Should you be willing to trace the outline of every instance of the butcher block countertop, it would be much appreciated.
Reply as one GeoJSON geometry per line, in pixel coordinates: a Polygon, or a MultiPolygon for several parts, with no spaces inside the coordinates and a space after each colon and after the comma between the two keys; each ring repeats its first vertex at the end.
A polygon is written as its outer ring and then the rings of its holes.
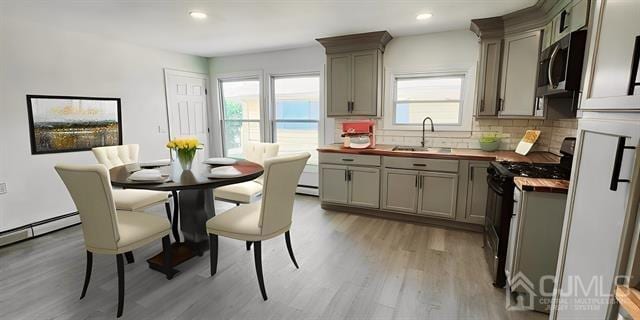
{"type": "Polygon", "coordinates": [[[514,177],[514,183],[516,187],[523,191],[547,192],[554,193],[568,193],[569,184],[569,180],[550,179],[546,179],[523,177],[514,177]]]}
{"type": "Polygon", "coordinates": [[[374,148],[366,149],[359,149],[345,148],[340,144],[333,144],[324,146],[317,149],[320,152],[371,155],[423,158],[462,160],[499,161],[524,162],[533,163],[559,163],[559,157],[553,153],[547,152],[530,152],[527,156],[523,156],[512,151],[499,151],[489,152],[476,149],[457,149],[453,148],[450,153],[442,153],[434,151],[392,151],[394,145],[378,145],[374,148]]]}

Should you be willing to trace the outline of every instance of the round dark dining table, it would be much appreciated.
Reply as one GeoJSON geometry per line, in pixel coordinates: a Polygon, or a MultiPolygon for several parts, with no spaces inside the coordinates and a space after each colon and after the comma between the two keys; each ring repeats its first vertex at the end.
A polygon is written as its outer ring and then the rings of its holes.
{"type": "MultiPolygon", "coordinates": [[[[194,160],[191,170],[182,170],[178,162],[168,166],[157,167],[166,177],[165,182],[148,182],[134,181],[129,178],[132,173],[141,169],[138,164],[133,164],[118,166],[110,169],[111,185],[127,189],[140,189],[172,192],[174,204],[172,227],[173,234],[176,241],[172,245],[172,267],[182,263],[196,255],[201,256],[208,247],[208,235],[206,231],[206,221],[215,216],[213,188],[254,180],[263,174],[263,167],[258,164],[244,160],[239,160],[232,165],[241,175],[228,178],[208,178],[211,168],[222,166],[223,165],[208,165],[194,160]],[[178,224],[184,238],[181,242],[178,230],[178,224]]],[[[151,269],[163,272],[163,255],[160,253],[147,260],[151,269]]]]}

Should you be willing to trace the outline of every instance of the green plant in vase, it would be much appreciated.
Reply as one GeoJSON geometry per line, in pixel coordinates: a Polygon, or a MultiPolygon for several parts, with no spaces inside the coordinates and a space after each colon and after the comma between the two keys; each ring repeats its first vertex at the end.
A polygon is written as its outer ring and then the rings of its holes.
{"type": "Polygon", "coordinates": [[[479,141],[480,146],[483,151],[493,151],[497,150],[500,144],[500,137],[498,133],[486,133],[488,134],[483,134],[479,141]]]}
{"type": "Polygon", "coordinates": [[[187,138],[178,138],[171,140],[167,143],[166,147],[172,150],[174,150],[177,157],[183,170],[190,170],[192,165],[193,160],[198,149],[202,149],[203,144],[195,137],[191,137],[187,138]]]}

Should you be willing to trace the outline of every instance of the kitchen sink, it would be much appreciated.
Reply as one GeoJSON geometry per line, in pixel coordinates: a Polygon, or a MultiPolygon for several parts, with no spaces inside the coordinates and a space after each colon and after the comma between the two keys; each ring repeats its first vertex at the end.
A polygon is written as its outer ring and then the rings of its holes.
{"type": "Polygon", "coordinates": [[[442,148],[430,147],[408,146],[402,146],[398,145],[394,147],[393,146],[392,151],[402,151],[421,152],[425,152],[444,153],[451,153],[452,149],[450,148],[442,148]]]}

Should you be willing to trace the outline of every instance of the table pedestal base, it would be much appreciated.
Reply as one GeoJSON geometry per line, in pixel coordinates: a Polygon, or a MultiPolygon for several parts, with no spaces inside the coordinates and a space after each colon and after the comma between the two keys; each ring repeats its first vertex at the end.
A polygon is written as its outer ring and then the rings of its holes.
{"type": "MultiPolygon", "coordinates": [[[[211,189],[198,189],[194,190],[184,190],[180,191],[178,196],[180,224],[180,228],[186,241],[182,242],[175,242],[171,244],[171,264],[172,268],[196,256],[202,256],[205,251],[209,250],[208,241],[208,235],[206,231],[206,221],[215,216],[215,211],[213,193],[211,189]]],[[[157,271],[164,273],[163,266],[163,261],[164,254],[161,252],[147,260],[150,268],[157,271]]],[[[177,224],[178,220],[174,218],[172,223],[177,224]]],[[[173,275],[179,271],[172,269],[173,275]]],[[[176,230],[177,226],[172,226],[176,230]]]]}

